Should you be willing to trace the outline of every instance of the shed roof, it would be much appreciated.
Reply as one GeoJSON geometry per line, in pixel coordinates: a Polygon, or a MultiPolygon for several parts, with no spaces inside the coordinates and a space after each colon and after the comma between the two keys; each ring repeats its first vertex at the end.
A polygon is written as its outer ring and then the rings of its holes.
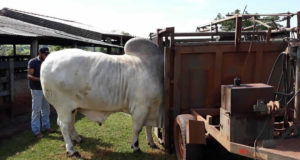
{"type": "Polygon", "coordinates": [[[41,16],[32,14],[32,15],[26,12],[11,9],[5,8],[0,11],[0,39],[6,39],[9,35],[11,39],[22,41],[30,40],[32,38],[38,38],[40,42],[51,43],[66,44],[70,44],[75,42],[81,44],[89,44],[122,48],[122,46],[112,44],[108,43],[102,41],[102,33],[89,30],[73,26],[68,23],[68,20],[60,20],[67,22],[65,23],[54,21],[49,20],[46,15],[45,18],[41,18],[41,16]],[[18,39],[15,38],[18,37],[18,39]]]}

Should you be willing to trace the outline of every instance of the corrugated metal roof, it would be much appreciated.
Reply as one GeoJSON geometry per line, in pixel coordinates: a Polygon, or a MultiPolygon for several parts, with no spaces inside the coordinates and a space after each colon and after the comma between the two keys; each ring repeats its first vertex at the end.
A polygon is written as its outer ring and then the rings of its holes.
{"type": "Polygon", "coordinates": [[[49,28],[37,25],[30,23],[24,22],[20,20],[15,19],[4,16],[0,16],[0,35],[7,35],[18,36],[31,37],[46,38],[44,37],[58,38],[73,41],[77,41],[85,43],[96,44],[94,45],[108,46],[113,47],[122,48],[122,46],[115,45],[103,42],[102,41],[84,37],[67,33],[63,31],[49,28]]]}

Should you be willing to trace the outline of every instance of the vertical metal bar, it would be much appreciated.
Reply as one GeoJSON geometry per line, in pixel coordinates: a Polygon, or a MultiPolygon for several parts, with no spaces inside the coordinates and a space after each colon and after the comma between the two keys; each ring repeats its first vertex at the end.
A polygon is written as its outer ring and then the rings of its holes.
{"type": "MultiPolygon", "coordinates": [[[[290,28],[290,21],[291,17],[289,16],[287,16],[287,22],[286,27],[289,28],[290,28]]],[[[276,23],[275,22],[275,24],[276,24],[276,23]]]]}
{"type": "Polygon", "coordinates": [[[270,42],[271,34],[271,28],[269,26],[266,39],[266,43],[269,43],[270,42]]]}
{"type": "Polygon", "coordinates": [[[241,39],[241,35],[242,25],[242,16],[238,15],[237,17],[236,15],[236,22],[235,37],[235,46],[236,46],[240,43],[241,39]]]}
{"type": "Polygon", "coordinates": [[[174,79],[174,33],[174,27],[172,27],[166,29],[168,33],[168,36],[166,36],[167,40],[170,37],[168,47],[164,47],[164,58],[165,62],[164,67],[164,85],[165,93],[164,91],[165,101],[165,128],[163,134],[164,141],[167,152],[171,153],[172,149],[173,135],[173,124],[174,120],[173,111],[173,99],[174,87],[173,83],[174,79]]]}
{"type": "MultiPolygon", "coordinates": [[[[297,49],[297,53],[296,70],[296,78],[295,89],[295,93],[297,93],[300,87],[300,46],[298,46],[297,49]]],[[[298,93],[295,98],[295,102],[294,109],[295,109],[294,114],[294,121],[295,125],[300,125],[300,96],[298,93]]]]}
{"type": "Polygon", "coordinates": [[[163,50],[163,45],[162,47],[163,43],[163,36],[158,32],[162,30],[161,29],[157,29],[157,39],[155,40],[157,40],[156,44],[158,45],[161,50],[162,52],[163,50]]]}
{"type": "Polygon", "coordinates": [[[298,12],[297,13],[297,38],[300,39],[300,11],[298,12]]]}
{"type": "Polygon", "coordinates": [[[172,114],[170,114],[170,96],[172,96],[170,91],[171,87],[170,72],[170,64],[171,58],[170,60],[171,53],[171,49],[166,47],[164,47],[164,86],[164,97],[165,115],[165,120],[164,124],[165,128],[164,133],[164,138],[165,148],[169,153],[170,151],[170,141],[171,143],[170,133],[172,129],[171,121],[173,120],[172,118],[172,114]]]}

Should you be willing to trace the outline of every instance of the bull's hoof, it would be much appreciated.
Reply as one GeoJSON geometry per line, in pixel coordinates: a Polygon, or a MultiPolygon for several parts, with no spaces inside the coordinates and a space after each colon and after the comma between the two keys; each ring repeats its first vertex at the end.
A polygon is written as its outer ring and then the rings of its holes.
{"type": "Polygon", "coordinates": [[[156,144],[152,144],[152,146],[149,142],[148,145],[153,149],[158,149],[159,148],[156,144]]]}
{"type": "Polygon", "coordinates": [[[139,154],[143,152],[139,149],[141,148],[138,149],[133,151],[134,154],[139,154]]]}
{"type": "Polygon", "coordinates": [[[75,151],[77,152],[75,152],[72,154],[68,152],[67,151],[67,156],[70,157],[72,157],[81,158],[81,154],[80,156],[79,152],[75,151]]]}
{"type": "Polygon", "coordinates": [[[102,123],[100,122],[97,124],[100,126],[102,126],[102,123]]]}

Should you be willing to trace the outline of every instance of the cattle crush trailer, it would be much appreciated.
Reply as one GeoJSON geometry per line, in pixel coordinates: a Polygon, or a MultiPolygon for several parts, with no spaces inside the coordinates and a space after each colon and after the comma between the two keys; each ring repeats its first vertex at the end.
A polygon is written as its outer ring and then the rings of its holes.
{"type": "Polygon", "coordinates": [[[197,28],[197,32],[191,33],[174,33],[175,28],[158,29],[156,33],[150,33],[150,39],[156,43],[164,53],[164,102],[166,109],[165,128],[156,132],[166,149],[170,151],[174,147],[178,159],[201,159],[201,149],[206,146],[207,138],[213,138],[227,150],[232,153],[255,159],[300,159],[300,93],[300,49],[300,12],[294,13],[267,14],[261,15],[234,15],[197,28]],[[279,16],[281,20],[286,20],[286,27],[271,26],[256,17],[279,16]],[[225,21],[235,21],[235,30],[224,32],[218,26],[225,21]],[[297,18],[297,27],[290,27],[290,20],[293,16],[297,18]],[[254,25],[244,27],[243,22],[252,21],[254,25]]]}

